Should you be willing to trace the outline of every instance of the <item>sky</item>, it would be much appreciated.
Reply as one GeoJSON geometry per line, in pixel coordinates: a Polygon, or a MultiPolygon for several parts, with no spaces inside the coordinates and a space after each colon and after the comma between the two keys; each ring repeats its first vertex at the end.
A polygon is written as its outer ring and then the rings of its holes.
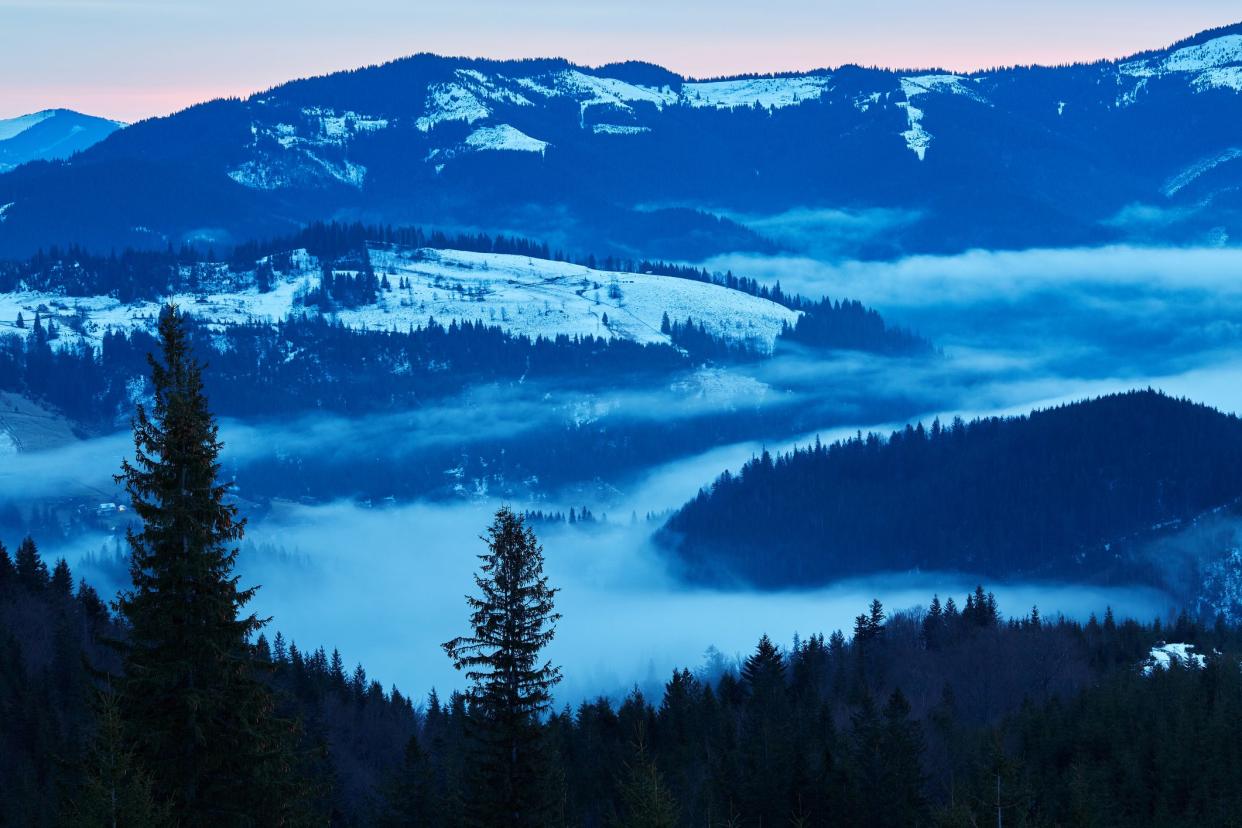
{"type": "Polygon", "coordinates": [[[418,52],[506,58],[556,55],[592,65],[627,59],[649,60],[690,76],[708,77],[747,72],[792,71],[846,64],[969,70],[1018,63],[1054,63],[1120,56],[1165,45],[1201,30],[1242,20],[1237,0],[881,0],[678,0],[465,0],[431,3],[418,0],[19,0],[0,0],[0,119],[60,106],[129,122],[171,112],[213,97],[250,94],[289,79],[376,63],[418,52]]]}

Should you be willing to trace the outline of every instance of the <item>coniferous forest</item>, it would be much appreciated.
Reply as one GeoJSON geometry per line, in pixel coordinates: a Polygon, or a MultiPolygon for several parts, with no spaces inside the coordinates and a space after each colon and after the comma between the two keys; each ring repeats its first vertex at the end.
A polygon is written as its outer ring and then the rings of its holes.
{"type": "Polygon", "coordinates": [[[1028,416],[910,425],[886,437],[872,433],[829,444],[817,443],[776,457],[765,451],[734,474],[727,472],[670,518],[661,535],[693,577],[706,580],[736,578],[773,587],[824,581],[865,572],[961,567],[987,575],[1024,574],[1037,577],[1090,579],[1116,576],[1162,584],[1165,568],[1150,560],[1122,558],[1126,541],[1157,526],[1181,525],[1210,510],[1232,508],[1242,496],[1242,423],[1236,416],[1149,390],[1112,395],[1034,412],[1028,416]]]}
{"type": "Polygon", "coordinates": [[[982,586],[965,596],[929,596],[926,608],[890,611],[876,601],[861,610],[852,628],[782,642],[774,629],[736,663],[719,656],[701,668],[674,670],[659,698],[598,699],[567,708],[555,702],[561,669],[543,654],[560,623],[557,586],[545,575],[540,540],[524,518],[502,507],[480,543],[474,584],[463,584],[462,635],[443,644],[466,689],[445,696],[386,685],[324,642],[287,641],[276,620],[257,617],[246,608],[255,591],[233,572],[246,523],[220,474],[223,451],[183,316],[170,309],[160,317],[158,353],[150,362],[153,402],[133,417],[135,455],[118,470],[140,520],[130,534],[130,585],[109,603],[61,561],[46,561],[31,537],[0,553],[0,822],[6,825],[341,825],[442,826],[953,825],[1225,825],[1242,812],[1242,628],[1221,616],[1211,625],[1183,614],[1173,622],[1117,618],[1106,606],[1084,623],[1040,614],[1039,608],[1005,608],[982,586]],[[1201,655],[1150,668],[1149,652],[1166,641],[1190,645],[1201,655]]]}

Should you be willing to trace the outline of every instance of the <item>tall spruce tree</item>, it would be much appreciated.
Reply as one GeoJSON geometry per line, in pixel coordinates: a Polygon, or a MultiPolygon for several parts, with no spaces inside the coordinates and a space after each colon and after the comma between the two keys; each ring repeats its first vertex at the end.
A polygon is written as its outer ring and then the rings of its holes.
{"type": "Polygon", "coordinates": [[[163,309],[158,326],[162,359],[149,356],[155,399],[150,413],[140,404],[133,421],[135,452],[133,462],[126,460],[116,480],[124,483],[143,528],[129,532],[132,587],[118,596],[116,607],[128,626],[119,696],[120,714],[133,743],[136,765],[150,775],[155,800],[170,802],[180,826],[285,825],[297,799],[291,769],[293,725],[275,718],[271,693],[257,678],[251,637],[265,622],[242,611],[256,590],[240,588],[233,570],[244,523],[226,497],[229,485],[218,480],[221,443],[203,391],[202,370],[191,354],[183,319],[172,305],[163,309]]]}
{"type": "Polygon", "coordinates": [[[469,694],[475,751],[469,776],[469,818],[476,824],[490,826],[546,826],[554,823],[559,799],[552,775],[540,717],[551,705],[551,690],[561,678],[560,669],[541,657],[543,648],[552,640],[560,615],[554,612],[555,593],[543,572],[543,551],[532,530],[508,506],[498,510],[485,538],[487,551],[479,555],[481,566],[475,580],[479,595],[466,597],[473,633],[442,645],[458,669],[473,683],[469,694]]]}

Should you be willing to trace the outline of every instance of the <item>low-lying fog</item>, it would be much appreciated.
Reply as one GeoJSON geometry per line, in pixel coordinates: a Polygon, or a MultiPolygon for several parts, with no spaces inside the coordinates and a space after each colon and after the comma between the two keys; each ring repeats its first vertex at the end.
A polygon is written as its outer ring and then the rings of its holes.
{"type": "MultiPolygon", "coordinates": [[[[812,258],[731,257],[709,263],[809,294],[856,298],[879,309],[888,320],[915,328],[943,348],[945,357],[919,361],[844,355],[826,360],[793,355],[747,368],[747,378],[707,405],[731,405],[730,393],[762,396],[764,388],[797,388],[762,404],[831,406],[846,390],[857,398],[903,394],[916,401],[924,419],[1012,412],[1129,388],[1151,386],[1232,412],[1242,411],[1242,250],[1111,249],[973,253],[944,258],[918,257],[889,263],[820,261],[812,258]]],[[[757,433],[751,442],[723,446],[652,469],[628,481],[609,502],[587,504],[611,517],[606,526],[539,526],[563,619],[550,656],[565,667],[564,701],[663,682],[674,666],[700,667],[710,646],[729,659],[748,651],[763,632],[788,645],[793,636],[848,629],[874,596],[892,610],[926,603],[932,594],[962,596],[976,585],[970,574],[902,574],[841,583],[825,589],[771,593],[690,589],[674,580],[647,541],[656,524],[630,518],[677,507],[726,468],[735,468],[763,447],[780,450],[814,435],[777,439],[757,433]]],[[[343,501],[322,505],[281,505],[251,524],[241,567],[244,582],[263,584],[255,608],[302,648],[339,647],[348,664],[362,662],[372,677],[417,694],[461,686],[438,644],[466,631],[464,600],[495,501],[486,498],[453,504],[396,504],[374,509],[343,501]]],[[[108,480],[129,448],[127,435],[113,435],[49,452],[6,457],[0,472],[0,499],[54,497],[67,484],[91,487],[107,500],[117,497],[108,480]]],[[[283,424],[279,436],[248,424],[224,423],[225,456],[259,456],[276,444],[304,451],[369,451],[412,439],[406,419],[330,420],[283,424]]],[[[1120,615],[1153,616],[1173,609],[1162,595],[1143,589],[988,583],[1006,613],[1024,615],[1036,603],[1045,615],[1085,616],[1111,606],[1120,615]]],[[[418,413],[429,428],[482,429],[502,410],[534,416],[546,396],[514,406],[510,398],[418,413]]],[[[700,406],[673,406],[660,394],[618,389],[617,399],[594,402],[650,418],[694,413],[700,406]]],[[[899,423],[851,421],[845,408],[819,431],[824,440],[899,423]]],[[[56,550],[75,562],[99,549],[106,538],[77,538],[56,550]]],[[[549,504],[514,503],[515,508],[549,508],[549,504]]]]}

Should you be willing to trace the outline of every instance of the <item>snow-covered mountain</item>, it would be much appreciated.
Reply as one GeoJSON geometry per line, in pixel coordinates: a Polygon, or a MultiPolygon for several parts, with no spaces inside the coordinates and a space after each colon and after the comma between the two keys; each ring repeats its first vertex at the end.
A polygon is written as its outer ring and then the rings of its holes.
{"type": "Polygon", "coordinates": [[[9,119],[0,119],[0,172],[4,172],[29,161],[63,159],[92,146],[122,127],[121,123],[64,109],[50,109],[9,119]]]}
{"type": "MultiPolygon", "coordinates": [[[[670,343],[668,332],[661,329],[664,315],[677,322],[692,318],[714,335],[759,351],[770,350],[785,324],[795,323],[799,313],[774,302],[718,285],[669,276],[601,271],[573,264],[513,255],[380,246],[369,249],[371,268],[388,285],[372,304],[334,311],[335,319],[351,327],[403,331],[426,324],[430,317],[445,325],[452,321],[479,322],[527,337],[589,336],[649,343],[670,343]]],[[[293,313],[316,312],[301,301],[322,283],[322,264],[303,250],[286,255],[264,259],[275,266],[270,291],[257,289],[253,272],[235,272],[225,264],[209,265],[200,292],[167,297],[197,317],[218,325],[281,320],[293,313]]],[[[121,302],[109,296],[73,297],[35,291],[0,293],[0,333],[31,334],[36,318],[59,325],[58,348],[84,342],[97,347],[106,331],[153,330],[162,304],[154,301],[121,302]]]]}
{"type": "Polygon", "coordinates": [[[377,66],[292,82],[242,101],[216,101],[131,127],[66,164],[0,175],[0,204],[8,205],[0,232],[0,252],[21,253],[52,243],[160,246],[190,239],[219,245],[279,233],[310,219],[331,218],[517,232],[572,249],[688,258],[728,250],[796,244],[770,219],[792,210],[851,215],[845,253],[870,256],[970,248],[1103,243],[1120,240],[1226,242],[1242,233],[1242,24],[1200,34],[1162,50],[1080,66],[1010,68],[964,75],[935,71],[899,72],[847,66],[793,75],[692,80],[650,64],[627,63],[591,68],[560,60],[490,61],[420,55],[377,66]]]}

